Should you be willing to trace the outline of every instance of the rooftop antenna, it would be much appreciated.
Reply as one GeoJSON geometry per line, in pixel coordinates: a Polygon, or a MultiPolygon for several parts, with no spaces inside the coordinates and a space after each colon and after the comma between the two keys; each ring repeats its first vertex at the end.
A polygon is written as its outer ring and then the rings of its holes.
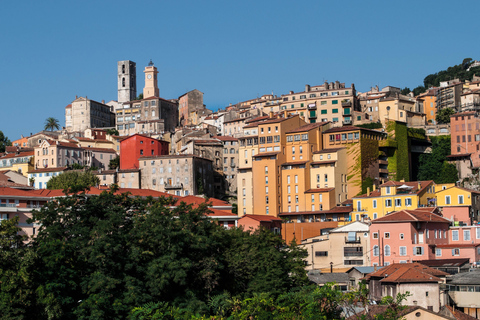
{"type": "Polygon", "coordinates": [[[154,66],[154,62],[153,64],[152,59],[150,59],[150,61],[148,65],[149,66],[154,66]]]}

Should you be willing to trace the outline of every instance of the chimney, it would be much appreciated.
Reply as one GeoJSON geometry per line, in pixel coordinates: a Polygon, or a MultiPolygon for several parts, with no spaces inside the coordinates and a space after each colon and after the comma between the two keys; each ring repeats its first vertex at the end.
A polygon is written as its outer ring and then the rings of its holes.
{"type": "Polygon", "coordinates": [[[376,184],[373,184],[373,191],[377,190],[376,189],[376,184]]]}
{"type": "Polygon", "coordinates": [[[370,187],[367,187],[367,196],[371,195],[370,194],[370,187]]]}
{"type": "Polygon", "coordinates": [[[400,182],[404,183],[406,181],[403,179],[401,179],[400,182]]]}
{"type": "Polygon", "coordinates": [[[102,100],[101,103],[104,104],[105,104],[105,100],[102,100]]]}
{"type": "Polygon", "coordinates": [[[287,112],[288,111],[284,110],[284,118],[287,118],[287,112]]]}
{"type": "Polygon", "coordinates": [[[78,99],[78,95],[74,96],[77,97],[74,99],[78,99]]]}
{"type": "Polygon", "coordinates": [[[422,183],[418,182],[418,190],[422,189],[421,188],[421,184],[422,183]]]}
{"type": "Polygon", "coordinates": [[[289,91],[289,94],[293,94],[295,92],[293,91],[289,91]]]}
{"type": "Polygon", "coordinates": [[[274,116],[274,112],[272,111],[270,111],[269,116],[269,118],[273,118],[274,116]]]}
{"type": "Polygon", "coordinates": [[[306,84],[305,87],[305,92],[310,92],[310,85],[306,84]]]}
{"type": "Polygon", "coordinates": [[[377,270],[377,265],[374,265],[374,272],[378,271],[377,270]]]}

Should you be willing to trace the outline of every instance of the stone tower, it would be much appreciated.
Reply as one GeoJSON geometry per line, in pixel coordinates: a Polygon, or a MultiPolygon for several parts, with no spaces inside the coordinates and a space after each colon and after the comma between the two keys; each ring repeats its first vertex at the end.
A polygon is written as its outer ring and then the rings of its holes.
{"type": "Polygon", "coordinates": [[[118,102],[121,103],[130,101],[135,100],[137,92],[136,87],[136,63],[132,61],[127,60],[117,62],[118,70],[118,102]]]}
{"type": "Polygon", "coordinates": [[[153,97],[151,96],[159,97],[159,92],[157,75],[158,73],[157,69],[154,65],[151,59],[147,67],[146,66],[144,71],[145,75],[145,86],[143,90],[143,97],[146,98],[153,97]]]}

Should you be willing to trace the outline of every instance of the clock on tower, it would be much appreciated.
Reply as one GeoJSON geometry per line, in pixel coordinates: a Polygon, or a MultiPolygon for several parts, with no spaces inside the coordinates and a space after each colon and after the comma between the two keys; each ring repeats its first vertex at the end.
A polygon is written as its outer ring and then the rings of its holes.
{"type": "Polygon", "coordinates": [[[143,91],[143,95],[144,99],[147,98],[154,96],[158,97],[159,95],[159,91],[157,77],[158,72],[152,61],[150,59],[150,62],[147,67],[146,66],[144,71],[145,75],[145,86],[143,91]]]}

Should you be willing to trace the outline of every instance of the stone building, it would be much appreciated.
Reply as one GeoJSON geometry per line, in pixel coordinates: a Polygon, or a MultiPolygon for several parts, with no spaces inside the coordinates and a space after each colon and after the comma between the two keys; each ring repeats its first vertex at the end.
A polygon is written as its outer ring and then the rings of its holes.
{"type": "Polygon", "coordinates": [[[197,111],[205,109],[205,105],[203,103],[203,93],[196,89],[194,89],[184,94],[178,98],[179,122],[180,126],[189,125],[197,122],[197,119],[193,119],[196,117],[197,111]]]}
{"type": "Polygon", "coordinates": [[[68,132],[83,131],[88,128],[92,128],[113,127],[115,124],[115,120],[114,115],[111,111],[111,107],[107,105],[102,101],[102,103],[89,99],[86,97],[77,97],[72,103],[65,107],[65,117],[66,129],[68,132]]]}
{"type": "Polygon", "coordinates": [[[214,181],[212,160],[204,158],[191,154],[182,154],[180,155],[146,156],[141,158],[139,162],[141,173],[142,188],[155,190],[179,196],[195,195],[199,195],[203,194],[210,197],[214,195],[214,181]]]}
{"type": "Polygon", "coordinates": [[[225,189],[229,194],[233,195],[237,195],[237,180],[238,158],[238,150],[239,148],[238,139],[232,137],[226,136],[216,136],[213,138],[220,140],[223,144],[223,171],[226,184],[225,189]]]}

